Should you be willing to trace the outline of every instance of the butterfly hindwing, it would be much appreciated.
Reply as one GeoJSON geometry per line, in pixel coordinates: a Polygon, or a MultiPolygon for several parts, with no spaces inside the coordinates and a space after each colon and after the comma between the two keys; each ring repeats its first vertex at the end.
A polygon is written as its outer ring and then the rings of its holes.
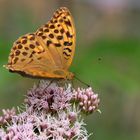
{"type": "Polygon", "coordinates": [[[44,72],[48,73],[52,68],[55,64],[53,61],[53,60],[48,54],[46,50],[42,45],[37,39],[35,34],[28,34],[21,37],[15,42],[14,43],[10,53],[9,60],[7,65],[8,69],[9,69],[12,71],[24,72],[26,74],[32,75],[34,76],[42,74],[44,72]]]}

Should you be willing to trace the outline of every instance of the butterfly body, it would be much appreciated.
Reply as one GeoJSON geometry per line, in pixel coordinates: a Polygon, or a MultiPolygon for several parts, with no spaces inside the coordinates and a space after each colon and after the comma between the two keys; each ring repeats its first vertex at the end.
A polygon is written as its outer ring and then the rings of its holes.
{"type": "Polygon", "coordinates": [[[14,43],[9,56],[8,64],[4,66],[9,70],[9,71],[19,73],[19,74],[33,77],[46,78],[67,79],[72,79],[74,76],[74,74],[68,71],[68,69],[72,62],[75,50],[75,29],[72,17],[68,9],[64,7],[62,7],[55,12],[53,18],[46,24],[40,27],[36,32],[27,34],[17,39],[14,43]]]}

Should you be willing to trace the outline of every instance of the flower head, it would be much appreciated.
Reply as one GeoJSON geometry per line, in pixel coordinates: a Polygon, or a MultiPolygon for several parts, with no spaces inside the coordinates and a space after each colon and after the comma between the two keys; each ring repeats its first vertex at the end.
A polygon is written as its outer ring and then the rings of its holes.
{"type": "Polygon", "coordinates": [[[3,109],[2,112],[3,114],[4,115],[0,116],[0,125],[3,125],[1,126],[5,125],[10,122],[12,118],[16,113],[16,112],[15,108],[11,108],[13,109],[3,109]]]}
{"type": "Polygon", "coordinates": [[[27,94],[27,98],[25,99],[25,103],[27,104],[31,111],[32,110],[44,110],[46,112],[56,111],[65,109],[66,108],[70,105],[70,101],[72,97],[71,90],[71,86],[69,85],[66,89],[55,85],[57,84],[54,83],[50,85],[48,81],[41,81],[38,86],[34,86],[27,94]]]}
{"type": "Polygon", "coordinates": [[[82,89],[78,88],[77,90],[74,90],[73,98],[75,101],[79,101],[80,108],[85,112],[88,113],[90,113],[96,110],[97,110],[98,106],[99,106],[100,100],[98,97],[98,94],[95,94],[92,89],[91,87],[90,87],[86,89],[82,89]]]}
{"type": "MultiPolygon", "coordinates": [[[[0,139],[3,140],[8,140],[6,139],[15,140],[47,140],[51,139],[56,140],[62,140],[66,139],[71,140],[73,139],[78,140],[87,140],[88,138],[88,134],[83,121],[80,116],[80,109],[81,108],[86,112],[91,112],[97,109],[99,102],[98,95],[93,92],[91,88],[86,89],[82,89],[78,88],[78,90],[75,90],[71,88],[71,84],[66,87],[60,87],[54,83],[48,86],[49,83],[45,81],[41,81],[39,85],[38,86],[34,86],[32,89],[27,92],[27,95],[25,101],[25,111],[21,112],[20,113],[16,115],[11,113],[13,111],[8,110],[7,113],[4,111],[2,112],[7,116],[6,113],[11,114],[11,124],[6,127],[8,128],[4,129],[0,129],[0,139]],[[73,99],[74,99],[76,103],[78,101],[80,105],[80,107],[73,103],[73,99]]],[[[5,117],[5,118],[9,118],[10,117],[5,117]]]]}

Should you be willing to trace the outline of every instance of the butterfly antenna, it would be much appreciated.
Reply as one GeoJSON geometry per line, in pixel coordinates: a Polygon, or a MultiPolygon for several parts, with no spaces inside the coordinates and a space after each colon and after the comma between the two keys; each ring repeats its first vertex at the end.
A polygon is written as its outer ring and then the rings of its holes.
{"type": "Polygon", "coordinates": [[[80,82],[88,87],[90,87],[90,85],[86,83],[81,80],[76,76],[75,75],[75,79],[76,79],[80,82]]]}

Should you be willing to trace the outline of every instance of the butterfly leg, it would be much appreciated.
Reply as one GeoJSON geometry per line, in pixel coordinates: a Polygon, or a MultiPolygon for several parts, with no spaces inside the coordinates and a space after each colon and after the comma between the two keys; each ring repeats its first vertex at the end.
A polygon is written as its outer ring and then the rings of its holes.
{"type": "Polygon", "coordinates": [[[74,89],[74,82],[72,78],[71,84],[74,89]]]}
{"type": "Polygon", "coordinates": [[[64,82],[64,84],[69,85],[71,85],[71,87],[75,87],[73,85],[73,81],[71,80],[65,79],[64,82]]]}

